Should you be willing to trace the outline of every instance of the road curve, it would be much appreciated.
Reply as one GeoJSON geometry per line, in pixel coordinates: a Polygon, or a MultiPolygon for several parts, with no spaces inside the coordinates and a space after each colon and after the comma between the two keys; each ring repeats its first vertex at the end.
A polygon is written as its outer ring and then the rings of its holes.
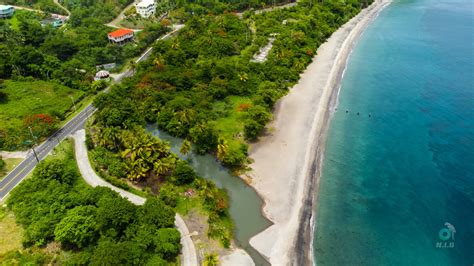
{"type": "MultiPolygon", "coordinates": [[[[142,205],[145,203],[146,199],[116,187],[102,179],[96,174],[91,165],[88,157],[86,144],[85,143],[86,138],[84,129],[82,129],[73,134],[75,151],[75,155],[80,172],[85,181],[93,187],[99,186],[108,187],[121,195],[122,197],[127,199],[135,205],[142,205]]],[[[182,265],[187,266],[194,266],[199,265],[198,262],[195,247],[190,237],[189,231],[185,223],[178,213],[176,214],[175,221],[175,225],[181,235],[182,253],[182,265]]]]}

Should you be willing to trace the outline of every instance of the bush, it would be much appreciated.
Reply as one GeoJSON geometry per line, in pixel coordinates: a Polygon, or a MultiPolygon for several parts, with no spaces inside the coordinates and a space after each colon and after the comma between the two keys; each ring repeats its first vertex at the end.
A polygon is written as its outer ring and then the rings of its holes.
{"type": "Polygon", "coordinates": [[[172,175],[173,177],[173,182],[178,185],[188,184],[193,182],[197,175],[196,174],[194,170],[187,162],[183,161],[178,161],[178,162],[174,170],[172,175]]]}
{"type": "Polygon", "coordinates": [[[55,235],[55,239],[63,244],[73,245],[77,247],[81,248],[93,243],[97,235],[97,226],[95,216],[96,211],[96,207],[92,206],[78,206],[73,209],[68,211],[66,215],[61,221],[60,223],[56,225],[54,233],[55,235]]]}
{"type": "Polygon", "coordinates": [[[243,165],[247,162],[248,148],[249,147],[245,144],[240,144],[236,145],[229,145],[228,149],[224,156],[222,160],[222,163],[229,167],[239,167],[243,165]]]}
{"type": "Polygon", "coordinates": [[[177,205],[178,195],[179,197],[178,192],[175,191],[174,186],[169,184],[166,184],[160,188],[159,195],[160,200],[161,200],[167,205],[172,207],[176,207],[177,205]]]}
{"type": "Polygon", "coordinates": [[[255,140],[263,129],[264,128],[264,124],[261,124],[254,120],[247,120],[245,123],[244,130],[244,134],[246,139],[249,140],[255,140]]]}
{"type": "Polygon", "coordinates": [[[155,252],[161,255],[165,259],[170,261],[175,259],[178,255],[180,251],[181,247],[180,241],[181,237],[179,232],[173,228],[164,228],[156,231],[154,238],[155,252]]]}
{"type": "Polygon", "coordinates": [[[194,127],[190,129],[190,135],[192,140],[196,146],[197,153],[202,154],[216,149],[218,142],[218,135],[214,127],[206,123],[202,123],[204,124],[199,124],[194,127]]]}
{"type": "Polygon", "coordinates": [[[77,177],[77,173],[71,165],[67,165],[63,162],[59,161],[53,161],[49,162],[43,162],[39,164],[35,170],[34,174],[39,178],[48,179],[52,179],[56,180],[61,183],[68,184],[72,184],[77,177]]]}
{"type": "Polygon", "coordinates": [[[0,157],[0,170],[3,170],[6,164],[4,160],[3,160],[1,156],[0,157]]]}

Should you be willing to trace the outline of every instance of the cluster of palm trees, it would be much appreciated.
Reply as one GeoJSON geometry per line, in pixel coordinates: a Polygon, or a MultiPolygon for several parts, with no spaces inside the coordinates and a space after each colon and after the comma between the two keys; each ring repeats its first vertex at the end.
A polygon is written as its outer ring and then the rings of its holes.
{"type": "Polygon", "coordinates": [[[127,178],[131,180],[136,181],[152,176],[156,176],[161,177],[168,176],[175,167],[178,159],[174,154],[170,152],[170,148],[168,144],[163,142],[147,133],[143,128],[136,128],[132,130],[121,130],[116,127],[104,127],[102,128],[95,128],[93,136],[94,143],[107,149],[112,151],[119,152],[122,158],[126,163],[127,178]]]}

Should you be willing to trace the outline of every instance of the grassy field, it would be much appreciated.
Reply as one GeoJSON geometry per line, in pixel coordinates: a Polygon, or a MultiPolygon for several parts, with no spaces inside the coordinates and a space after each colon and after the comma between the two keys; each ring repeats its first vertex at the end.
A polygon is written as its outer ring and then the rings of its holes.
{"type": "Polygon", "coordinates": [[[0,169],[0,180],[1,180],[20,163],[23,159],[19,158],[10,158],[8,159],[3,159],[3,162],[4,160],[6,164],[4,168],[2,169],[0,169]]]}
{"type": "Polygon", "coordinates": [[[0,206],[0,255],[4,254],[9,251],[21,249],[22,248],[21,241],[23,232],[22,228],[15,223],[15,219],[13,213],[4,208],[0,206]]]}
{"type": "Polygon", "coordinates": [[[229,140],[236,138],[240,138],[238,135],[242,134],[244,129],[244,121],[246,114],[245,109],[251,106],[252,102],[250,98],[235,96],[231,96],[226,98],[225,102],[216,102],[214,105],[214,111],[218,113],[225,113],[226,116],[217,120],[216,121],[216,128],[219,132],[219,134],[229,140]]]}
{"type": "Polygon", "coordinates": [[[1,90],[7,93],[9,99],[4,103],[0,103],[0,119],[2,122],[0,128],[17,128],[22,126],[24,118],[31,115],[40,113],[53,115],[57,114],[64,115],[73,105],[70,95],[74,98],[77,103],[84,93],[61,85],[44,81],[27,81],[23,82],[11,81],[5,81],[5,88],[1,90]]]}
{"type": "Polygon", "coordinates": [[[8,95],[7,101],[0,102],[0,121],[3,121],[0,125],[0,131],[3,131],[13,139],[8,142],[14,147],[20,147],[24,141],[24,135],[27,130],[24,127],[24,119],[29,116],[39,114],[47,114],[60,119],[64,118],[67,112],[71,110],[73,105],[71,98],[72,96],[77,106],[84,93],[85,92],[71,89],[67,87],[53,83],[44,81],[14,81],[8,80],[4,82],[5,87],[1,90],[8,95]]]}

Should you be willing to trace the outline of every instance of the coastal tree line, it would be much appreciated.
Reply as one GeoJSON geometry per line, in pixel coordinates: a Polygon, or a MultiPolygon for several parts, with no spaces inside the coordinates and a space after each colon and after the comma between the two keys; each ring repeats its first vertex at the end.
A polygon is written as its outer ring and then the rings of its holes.
{"type": "Polygon", "coordinates": [[[197,153],[213,153],[224,164],[233,168],[239,168],[245,166],[247,162],[248,142],[256,140],[272,117],[271,112],[277,100],[288,92],[288,89],[298,81],[299,75],[313,59],[317,49],[333,32],[367,5],[367,1],[352,0],[343,2],[333,1],[303,1],[294,7],[258,14],[251,11],[245,12],[242,18],[232,13],[196,15],[189,18],[186,22],[186,26],[176,38],[155,43],[152,57],[147,61],[139,65],[137,75],[123,84],[114,88],[111,94],[99,96],[94,103],[100,109],[95,123],[103,127],[117,127],[123,129],[138,125],[155,124],[161,129],[171,134],[193,142],[197,153]],[[266,62],[261,63],[252,62],[252,57],[267,44],[270,36],[277,36],[266,62]],[[117,120],[106,119],[115,113],[117,120]]]}

